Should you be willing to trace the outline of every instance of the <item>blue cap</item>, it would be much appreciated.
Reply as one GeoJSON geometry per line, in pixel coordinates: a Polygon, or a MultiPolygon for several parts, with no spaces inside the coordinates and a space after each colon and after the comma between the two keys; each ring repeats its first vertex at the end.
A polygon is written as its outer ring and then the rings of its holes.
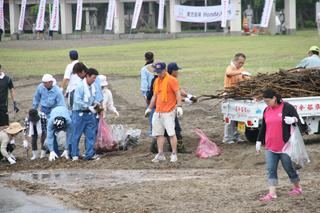
{"type": "Polygon", "coordinates": [[[178,66],[176,62],[173,62],[169,64],[168,65],[167,69],[169,73],[173,73],[171,72],[176,71],[182,68],[178,66]]]}
{"type": "Polygon", "coordinates": [[[69,55],[70,59],[75,60],[79,59],[78,58],[78,52],[75,50],[71,50],[69,53],[69,55]]]}
{"type": "Polygon", "coordinates": [[[166,69],[166,64],[163,62],[158,62],[154,64],[151,66],[155,69],[153,71],[157,73],[161,73],[162,71],[166,69]]]}

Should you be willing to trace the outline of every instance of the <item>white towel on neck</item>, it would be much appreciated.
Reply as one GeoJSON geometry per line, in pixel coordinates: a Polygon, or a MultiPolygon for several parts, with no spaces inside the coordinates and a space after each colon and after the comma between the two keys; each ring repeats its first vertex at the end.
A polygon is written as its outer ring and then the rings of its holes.
{"type": "MultiPolygon", "coordinates": [[[[28,136],[30,137],[34,135],[34,127],[33,122],[29,122],[29,134],[28,136]]],[[[42,134],[41,122],[41,118],[36,124],[37,134],[40,135],[42,134]]]]}
{"type": "Polygon", "coordinates": [[[96,96],[95,95],[96,91],[94,83],[93,83],[89,86],[87,83],[86,78],[83,80],[84,88],[84,102],[88,102],[91,96],[96,96]],[[90,87],[91,85],[91,93],[90,92],[90,87]],[[92,95],[91,94],[92,93],[92,95]]]}

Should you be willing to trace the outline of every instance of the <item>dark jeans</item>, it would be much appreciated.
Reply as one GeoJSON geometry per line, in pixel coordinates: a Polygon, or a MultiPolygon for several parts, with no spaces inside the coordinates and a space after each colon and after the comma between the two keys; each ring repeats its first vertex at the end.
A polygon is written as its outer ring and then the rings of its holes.
{"type": "Polygon", "coordinates": [[[277,170],[279,161],[281,161],[282,165],[284,169],[288,175],[292,183],[296,183],[300,180],[298,175],[289,156],[287,154],[283,153],[275,153],[271,151],[267,150],[266,151],[266,156],[265,154],[266,159],[268,175],[268,181],[271,187],[272,186],[277,186],[278,184],[278,179],[277,170]]]}

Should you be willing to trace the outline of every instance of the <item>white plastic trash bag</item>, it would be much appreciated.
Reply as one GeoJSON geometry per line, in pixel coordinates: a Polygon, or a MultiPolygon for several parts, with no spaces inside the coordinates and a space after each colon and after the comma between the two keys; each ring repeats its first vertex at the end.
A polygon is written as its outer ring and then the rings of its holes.
{"type": "Polygon", "coordinates": [[[120,125],[111,125],[112,133],[112,135],[116,142],[120,145],[122,145],[123,144],[126,137],[126,133],[125,129],[123,125],[119,124],[120,125]]]}
{"type": "Polygon", "coordinates": [[[282,151],[284,153],[288,154],[293,162],[303,167],[305,164],[310,162],[304,142],[302,136],[298,127],[291,126],[291,136],[289,140],[285,145],[282,151]]]}

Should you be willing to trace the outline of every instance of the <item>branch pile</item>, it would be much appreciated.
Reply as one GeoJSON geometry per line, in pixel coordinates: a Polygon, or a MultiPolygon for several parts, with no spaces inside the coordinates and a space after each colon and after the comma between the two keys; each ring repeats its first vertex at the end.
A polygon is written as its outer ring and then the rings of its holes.
{"type": "Polygon", "coordinates": [[[238,100],[249,99],[262,99],[262,94],[264,90],[269,89],[273,89],[284,98],[317,96],[320,96],[320,69],[295,69],[291,70],[280,70],[279,72],[271,74],[262,74],[260,73],[256,76],[254,76],[250,79],[243,81],[239,82],[237,85],[226,90],[222,91],[216,95],[205,95],[201,96],[200,101],[211,99],[222,98],[230,98],[238,100]]]}

